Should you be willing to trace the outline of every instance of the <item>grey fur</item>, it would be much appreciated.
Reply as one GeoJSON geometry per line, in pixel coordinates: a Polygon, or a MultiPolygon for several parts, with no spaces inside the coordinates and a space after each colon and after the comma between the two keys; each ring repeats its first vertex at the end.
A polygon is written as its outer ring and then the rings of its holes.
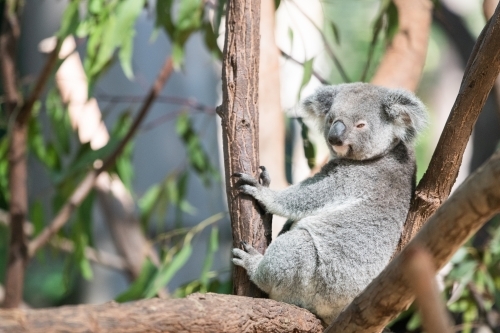
{"type": "Polygon", "coordinates": [[[417,133],[426,125],[426,113],[423,104],[410,92],[385,88],[362,83],[354,83],[323,87],[301,103],[300,111],[318,120],[327,142],[331,133],[332,124],[340,120],[345,124],[342,146],[328,145],[333,158],[313,177],[281,191],[274,191],[261,185],[249,175],[236,174],[240,179],[240,190],[258,200],[268,212],[282,216],[294,221],[289,230],[276,238],[263,255],[245,243],[244,250],[233,248],[234,263],[245,268],[253,282],[273,299],[301,306],[311,311],[329,324],[341,310],[377,276],[389,261],[398,242],[402,226],[406,218],[415,183],[415,161],[413,145],[417,133]]]}

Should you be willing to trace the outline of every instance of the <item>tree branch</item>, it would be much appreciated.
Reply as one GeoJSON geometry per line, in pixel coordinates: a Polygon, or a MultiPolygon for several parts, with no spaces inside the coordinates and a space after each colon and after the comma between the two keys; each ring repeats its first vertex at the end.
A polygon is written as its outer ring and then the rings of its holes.
{"type": "Polygon", "coordinates": [[[85,198],[93,187],[98,175],[114,164],[117,158],[121,153],[126,145],[134,135],[139,126],[149,110],[152,103],[163,87],[170,76],[173,70],[171,57],[168,57],[165,62],[149,93],[140,110],[129,130],[118,146],[104,162],[100,168],[91,170],[85,177],[82,182],[78,185],[73,193],[50,224],[35,238],[28,244],[28,252],[30,257],[34,255],[67,221],[73,212],[81,203],[85,198]]]}
{"type": "Polygon", "coordinates": [[[414,92],[420,81],[420,77],[423,69],[426,56],[427,47],[432,19],[432,2],[429,0],[416,0],[412,1],[400,0],[392,0],[398,9],[398,18],[399,28],[384,56],[371,82],[376,85],[385,86],[391,88],[404,88],[414,92]]]}
{"type": "Polygon", "coordinates": [[[410,305],[415,296],[410,283],[407,278],[405,264],[415,247],[420,247],[428,251],[432,258],[435,271],[443,267],[451,258],[455,251],[487,221],[500,211],[500,188],[498,184],[500,180],[500,151],[498,151],[480,168],[463,183],[453,194],[436,212],[412,241],[384,270],[338,317],[325,331],[330,333],[335,332],[347,333],[351,332],[378,333],[393,319],[410,305]]]}
{"type": "Polygon", "coordinates": [[[486,101],[488,95],[500,71],[500,5],[491,20],[487,23],[477,42],[466,69],[459,93],[438,143],[427,170],[419,184],[410,205],[410,209],[397,251],[401,250],[418,231],[426,221],[447,198],[456,179],[465,148],[475,123],[486,101]]]}
{"type": "MultiPolygon", "coordinates": [[[[295,63],[303,67],[304,65],[304,63],[294,58],[290,55],[285,52],[286,51],[280,50],[281,54],[285,59],[290,60],[295,63]]],[[[329,82],[321,76],[318,72],[313,69],[312,71],[312,75],[317,78],[320,83],[325,85],[328,84],[329,84],[329,82]]]]}
{"type": "MultiPolygon", "coordinates": [[[[484,0],[483,3],[483,10],[486,20],[489,20],[493,15],[496,7],[499,3],[499,1],[497,0],[484,0]]],[[[497,111],[500,116],[500,75],[499,78],[498,76],[494,85],[494,92],[496,100],[497,111]]]]}
{"type": "Polygon", "coordinates": [[[272,300],[227,295],[209,294],[193,294],[186,298],[172,300],[152,299],[122,304],[110,303],[94,305],[67,306],[58,308],[35,310],[23,310],[19,309],[5,310],[0,310],[0,331],[17,332],[37,332],[52,333],[64,331],[79,332],[137,333],[150,332],[162,333],[173,332],[222,332],[229,333],[272,332],[321,333],[323,328],[319,319],[306,310],[287,304],[280,303],[272,300]]]}

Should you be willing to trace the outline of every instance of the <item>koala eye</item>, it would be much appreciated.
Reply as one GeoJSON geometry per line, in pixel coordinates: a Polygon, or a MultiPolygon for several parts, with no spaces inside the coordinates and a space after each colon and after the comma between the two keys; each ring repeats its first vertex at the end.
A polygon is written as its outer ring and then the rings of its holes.
{"type": "Polygon", "coordinates": [[[366,124],[364,123],[360,123],[356,125],[356,128],[361,128],[365,127],[366,124]]]}
{"type": "Polygon", "coordinates": [[[328,119],[328,123],[330,126],[333,122],[333,117],[329,117],[328,119]]]}

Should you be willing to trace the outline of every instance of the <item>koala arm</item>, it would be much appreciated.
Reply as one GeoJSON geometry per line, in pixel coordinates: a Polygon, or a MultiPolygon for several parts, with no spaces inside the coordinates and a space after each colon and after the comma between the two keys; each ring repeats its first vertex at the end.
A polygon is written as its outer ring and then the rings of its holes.
{"type": "Polygon", "coordinates": [[[295,221],[311,215],[325,206],[325,200],[321,200],[318,196],[324,197],[325,193],[321,193],[321,186],[312,177],[298,184],[289,187],[280,191],[274,191],[262,185],[250,175],[239,173],[233,175],[239,178],[238,182],[240,191],[255,198],[264,208],[267,212],[281,216],[295,221]]]}

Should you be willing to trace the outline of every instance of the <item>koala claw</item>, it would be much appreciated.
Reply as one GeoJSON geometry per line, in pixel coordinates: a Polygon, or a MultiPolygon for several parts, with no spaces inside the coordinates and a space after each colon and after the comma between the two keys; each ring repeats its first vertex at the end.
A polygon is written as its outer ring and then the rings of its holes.
{"type": "Polygon", "coordinates": [[[257,192],[257,188],[253,186],[249,185],[241,185],[239,188],[240,192],[246,194],[250,195],[255,197],[255,196],[257,192]]]}
{"type": "Polygon", "coordinates": [[[241,244],[246,252],[251,255],[260,255],[260,253],[253,247],[247,243],[243,241],[241,241],[241,244]]]}
{"type": "Polygon", "coordinates": [[[247,174],[243,173],[235,173],[231,176],[236,177],[240,178],[239,179],[237,183],[240,184],[246,184],[254,186],[258,186],[259,184],[257,180],[251,176],[247,174]]]}
{"type": "Polygon", "coordinates": [[[259,179],[261,182],[262,186],[267,187],[269,187],[271,180],[269,173],[265,167],[264,166],[260,166],[261,172],[259,178],[259,179]]]}

